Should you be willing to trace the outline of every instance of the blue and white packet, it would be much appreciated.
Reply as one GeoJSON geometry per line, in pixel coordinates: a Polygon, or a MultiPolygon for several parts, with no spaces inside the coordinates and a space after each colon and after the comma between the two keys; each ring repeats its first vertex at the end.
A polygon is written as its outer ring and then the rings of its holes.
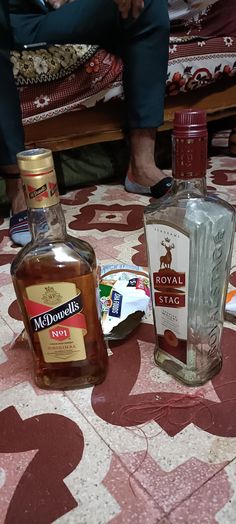
{"type": "Polygon", "coordinates": [[[141,267],[133,265],[117,264],[119,265],[110,265],[102,266],[100,272],[99,285],[101,316],[101,322],[103,331],[105,338],[112,339],[117,339],[124,338],[135,329],[147,311],[150,303],[150,290],[148,273],[141,267]]]}

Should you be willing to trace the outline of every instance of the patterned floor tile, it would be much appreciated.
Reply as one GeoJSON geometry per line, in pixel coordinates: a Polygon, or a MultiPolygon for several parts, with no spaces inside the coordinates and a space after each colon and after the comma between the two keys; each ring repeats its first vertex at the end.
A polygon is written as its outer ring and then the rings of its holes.
{"type": "MultiPolygon", "coordinates": [[[[225,323],[222,345],[224,357],[223,370],[202,388],[185,388],[155,366],[153,359],[155,340],[150,308],[143,321],[129,337],[120,341],[109,341],[109,372],[104,383],[92,389],[52,393],[40,390],[34,385],[32,359],[26,341],[19,336],[22,330],[22,323],[10,276],[10,264],[18,249],[13,246],[7,235],[8,220],[0,220],[0,323],[1,333],[0,366],[0,477],[1,516],[0,523],[16,524],[50,524],[54,522],[61,524],[140,524],[236,524],[236,419],[233,415],[236,407],[235,354],[235,325],[225,323]]],[[[61,198],[69,232],[76,237],[85,239],[93,245],[99,264],[127,263],[143,266],[147,265],[143,227],[143,209],[151,201],[148,197],[126,193],[121,184],[107,184],[68,192],[61,198]]],[[[235,160],[225,155],[209,160],[208,189],[236,204],[235,160]]],[[[236,287],[236,251],[234,249],[230,287],[236,287]]]]}
{"type": "Polygon", "coordinates": [[[1,370],[2,366],[7,360],[7,356],[4,350],[4,347],[10,344],[14,336],[13,332],[6,323],[2,317],[0,317],[0,328],[1,336],[0,355],[0,377],[1,375],[1,370]]]}
{"type": "MultiPolygon", "coordinates": [[[[176,508],[168,517],[171,524],[200,524],[214,524],[219,522],[219,515],[222,509],[228,502],[232,494],[232,490],[225,470],[222,470],[221,472],[214,476],[199,489],[190,497],[176,508]]],[[[235,514],[234,516],[234,520],[230,521],[229,519],[222,521],[228,524],[235,522],[235,514]]]]}
{"type": "Polygon", "coordinates": [[[0,288],[0,314],[6,323],[14,332],[19,334],[23,328],[23,324],[21,320],[20,321],[21,316],[18,309],[15,293],[13,287],[12,282],[5,285],[0,288]]]}
{"type": "MultiPolygon", "coordinates": [[[[224,464],[214,465],[202,462],[194,458],[190,459],[171,471],[165,471],[161,469],[156,461],[147,453],[144,455],[138,453],[126,455],[125,460],[126,465],[133,473],[133,477],[138,480],[157,504],[162,508],[165,513],[173,512],[173,509],[179,506],[180,510],[184,507],[190,507],[194,506],[191,501],[191,495],[197,491],[202,486],[208,486],[210,479],[214,478],[217,473],[222,470],[222,480],[219,484],[222,492],[225,491],[224,496],[218,500],[217,510],[222,507],[230,499],[230,487],[226,476],[223,471],[224,464]]],[[[218,482],[213,483],[217,494],[217,488],[218,482]]],[[[199,511],[199,506],[195,504],[196,509],[195,514],[199,511]]],[[[175,512],[178,514],[178,507],[175,512]]],[[[201,523],[201,513],[199,513],[201,523]]],[[[205,506],[207,508],[207,500],[205,506]]]]}
{"type": "MultiPolygon", "coordinates": [[[[233,460],[224,470],[224,474],[226,475],[230,488],[230,497],[227,501],[225,505],[217,512],[216,516],[216,520],[217,524],[235,524],[236,520],[236,460],[233,460]]],[[[218,482],[218,475],[217,480],[218,482]]]]}
{"type": "Polygon", "coordinates": [[[63,522],[60,517],[66,515],[64,522],[77,522],[106,523],[120,512],[119,505],[103,483],[110,467],[112,455],[111,451],[63,393],[54,393],[37,396],[31,386],[25,382],[1,393],[0,425],[1,423],[0,449],[1,492],[8,521],[13,523],[14,515],[19,515],[19,522],[34,522],[37,514],[37,522],[50,523],[58,519],[63,522]],[[9,456],[12,452],[17,459],[9,462],[9,456]],[[27,520],[23,517],[27,511],[27,520]]]}

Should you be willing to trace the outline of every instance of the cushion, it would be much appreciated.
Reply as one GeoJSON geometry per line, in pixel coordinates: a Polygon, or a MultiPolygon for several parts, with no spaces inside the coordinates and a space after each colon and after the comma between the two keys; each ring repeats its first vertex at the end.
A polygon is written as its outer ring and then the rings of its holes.
{"type": "Polygon", "coordinates": [[[11,51],[11,59],[13,66],[13,71],[16,83],[18,86],[31,84],[36,84],[46,82],[63,78],[69,75],[88,60],[96,51],[98,46],[92,45],[69,44],[65,45],[56,45],[45,48],[35,50],[11,51]]]}
{"type": "MultiPolygon", "coordinates": [[[[211,0],[211,2],[204,0],[199,0],[199,5],[205,4],[204,9],[200,11],[196,9],[190,9],[188,12],[188,16],[175,16],[171,23],[171,36],[178,35],[182,37],[189,36],[194,36],[200,38],[212,38],[228,36],[236,37],[236,17],[235,0],[211,0]]],[[[196,2],[196,0],[173,0],[174,3],[182,2],[188,5],[191,2],[196,2]]]]}
{"type": "Polygon", "coordinates": [[[212,6],[216,2],[220,0],[168,0],[169,17],[171,21],[178,19],[182,20],[191,18],[201,12],[207,9],[212,6]]]}

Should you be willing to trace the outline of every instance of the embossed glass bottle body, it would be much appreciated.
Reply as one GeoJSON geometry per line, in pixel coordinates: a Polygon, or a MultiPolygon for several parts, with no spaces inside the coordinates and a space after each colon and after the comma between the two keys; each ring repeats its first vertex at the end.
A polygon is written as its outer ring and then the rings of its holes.
{"type": "Polygon", "coordinates": [[[176,115],[173,143],[173,169],[174,181],[171,191],[158,202],[147,207],[145,211],[145,227],[152,293],[153,310],[157,341],[155,353],[155,361],[163,369],[188,385],[198,385],[204,383],[221,368],[222,360],[220,345],[224,316],[224,309],[232,252],[235,224],[235,212],[231,206],[216,196],[207,194],[205,176],[207,156],[207,136],[204,121],[206,116],[201,112],[186,112],[176,115]]]}
{"type": "Polygon", "coordinates": [[[86,242],[67,235],[64,217],[60,204],[52,158],[49,150],[31,150],[19,154],[19,166],[21,171],[29,213],[29,221],[32,232],[33,241],[20,251],[12,263],[11,274],[33,355],[36,384],[41,388],[52,389],[68,389],[88,386],[100,383],[105,377],[107,366],[107,353],[98,312],[96,262],[95,254],[91,246],[86,242]]]}

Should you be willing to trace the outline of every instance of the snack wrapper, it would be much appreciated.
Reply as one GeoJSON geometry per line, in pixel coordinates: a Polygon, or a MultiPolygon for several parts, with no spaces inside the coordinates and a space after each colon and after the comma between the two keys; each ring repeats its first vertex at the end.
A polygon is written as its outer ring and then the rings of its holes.
{"type": "Polygon", "coordinates": [[[236,324],[236,289],[232,289],[228,291],[226,298],[225,310],[224,317],[225,320],[234,324],[236,324]]]}
{"type": "Polygon", "coordinates": [[[137,266],[131,266],[123,264],[111,265],[102,266],[100,274],[99,285],[101,316],[101,322],[104,335],[106,339],[123,339],[135,329],[147,311],[150,303],[150,290],[148,273],[142,268],[137,266]]]}
{"type": "Polygon", "coordinates": [[[232,290],[227,293],[225,308],[226,311],[235,315],[236,317],[236,290],[232,290]]]}

